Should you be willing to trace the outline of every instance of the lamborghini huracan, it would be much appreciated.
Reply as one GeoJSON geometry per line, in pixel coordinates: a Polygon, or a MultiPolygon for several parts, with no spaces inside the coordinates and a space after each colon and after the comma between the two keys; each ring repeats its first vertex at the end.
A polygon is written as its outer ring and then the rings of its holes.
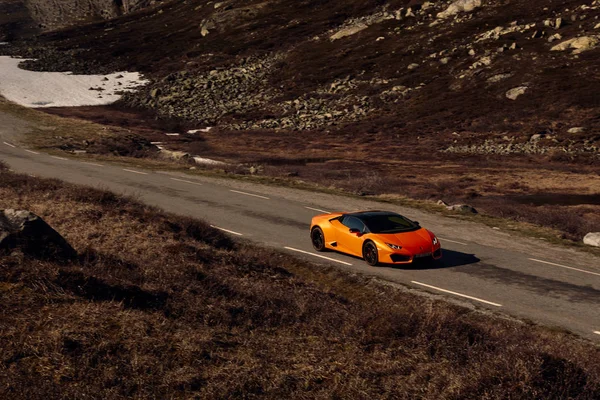
{"type": "Polygon", "coordinates": [[[318,251],[333,250],[363,258],[370,265],[374,266],[380,263],[385,264],[409,264],[418,259],[429,259],[437,260],[441,258],[442,254],[440,242],[432,232],[422,227],[416,222],[396,213],[383,211],[361,211],[363,212],[321,214],[312,218],[310,230],[310,237],[314,248],[318,251]]]}

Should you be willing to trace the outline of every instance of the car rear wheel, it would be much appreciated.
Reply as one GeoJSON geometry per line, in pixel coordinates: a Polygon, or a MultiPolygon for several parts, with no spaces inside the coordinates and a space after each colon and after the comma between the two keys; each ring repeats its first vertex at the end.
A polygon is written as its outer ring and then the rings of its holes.
{"type": "Polygon", "coordinates": [[[366,242],[363,247],[363,257],[366,262],[370,265],[375,267],[378,263],[378,253],[376,245],[372,242],[366,242]]]}
{"type": "Polygon", "coordinates": [[[312,229],[311,234],[311,238],[312,244],[315,250],[321,252],[326,250],[324,234],[321,228],[317,226],[312,229]]]}

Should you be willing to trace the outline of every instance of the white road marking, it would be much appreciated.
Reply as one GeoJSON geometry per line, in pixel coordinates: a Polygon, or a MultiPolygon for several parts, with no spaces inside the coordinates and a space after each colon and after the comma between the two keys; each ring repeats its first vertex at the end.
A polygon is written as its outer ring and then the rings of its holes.
{"type": "Polygon", "coordinates": [[[90,165],[94,166],[103,167],[103,165],[89,162],[82,162],[83,164],[90,165]]]}
{"type": "Polygon", "coordinates": [[[200,183],[194,182],[180,179],[174,178],[169,178],[172,180],[185,183],[197,185],[203,185],[200,183]]]}
{"type": "Polygon", "coordinates": [[[329,213],[329,211],[327,211],[319,209],[308,207],[305,206],[304,208],[315,211],[325,213],[329,213]]]}
{"type": "Polygon", "coordinates": [[[148,175],[148,173],[138,171],[127,169],[122,169],[125,171],[138,174],[144,175],[148,175]]]}
{"type": "Polygon", "coordinates": [[[232,192],[242,194],[244,195],[256,197],[268,200],[270,199],[267,197],[254,194],[243,192],[235,190],[229,190],[232,192]]]}
{"type": "Polygon", "coordinates": [[[474,297],[455,292],[437,287],[415,281],[410,281],[414,284],[419,285],[426,287],[443,292],[466,298],[484,303],[490,305],[498,307],[502,307],[502,305],[474,297]]]}
{"type": "Polygon", "coordinates": [[[533,261],[550,265],[557,266],[563,268],[577,271],[593,275],[600,276],[600,273],[597,273],[580,269],[567,266],[550,262],[540,260],[531,258],[528,259],[532,261],[533,261]]]}
{"type": "Polygon", "coordinates": [[[342,261],[331,258],[317,254],[310,252],[305,251],[289,247],[284,247],[285,249],[305,254],[335,262],[345,265],[352,266],[352,265],[353,264],[342,261]]]}
{"type": "Polygon", "coordinates": [[[32,150],[24,149],[25,151],[32,154],[38,155],[41,153],[33,151],[32,150]]]}
{"type": "Polygon", "coordinates": [[[438,236],[438,240],[439,238],[440,240],[449,242],[458,244],[463,245],[468,245],[467,243],[463,243],[461,242],[448,239],[443,238],[438,236]]]}
{"type": "Polygon", "coordinates": [[[68,159],[66,158],[55,156],[49,156],[52,158],[65,161],[68,161],[68,159]]]}
{"type": "Polygon", "coordinates": [[[233,231],[222,228],[214,225],[209,225],[212,227],[219,230],[235,235],[240,236],[244,236],[242,235],[244,234],[233,231]]]}
{"type": "Polygon", "coordinates": [[[16,146],[7,142],[3,142],[4,144],[10,147],[15,148],[16,148],[16,146]]]}

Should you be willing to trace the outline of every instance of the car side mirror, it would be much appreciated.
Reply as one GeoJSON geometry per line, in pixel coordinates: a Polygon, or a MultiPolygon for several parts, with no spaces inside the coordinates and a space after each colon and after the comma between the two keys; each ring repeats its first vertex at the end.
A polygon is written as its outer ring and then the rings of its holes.
{"type": "Polygon", "coordinates": [[[420,223],[417,221],[413,221],[414,223],[415,224],[419,226],[420,226],[420,223]]]}
{"type": "Polygon", "coordinates": [[[352,228],[348,231],[353,234],[354,234],[358,237],[362,236],[362,232],[358,229],[354,228],[352,228]]]}

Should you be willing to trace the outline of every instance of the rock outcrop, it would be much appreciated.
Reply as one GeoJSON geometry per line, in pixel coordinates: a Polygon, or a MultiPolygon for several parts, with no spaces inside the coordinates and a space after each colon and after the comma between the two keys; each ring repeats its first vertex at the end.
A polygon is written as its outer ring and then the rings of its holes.
{"type": "Polygon", "coordinates": [[[580,37],[567,40],[556,45],[551,48],[551,51],[563,51],[573,49],[573,54],[578,54],[585,51],[589,50],[595,47],[600,41],[598,37],[592,36],[584,36],[580,37]]]}
{"type": "Polygon", "coordinates": [[[457,0],[450,5],[446,10],[437,14],[437,18],[444,19],[453,16],[462,12],[470,12],[482,5],[482,0],[457,0]]]}
{"type": "Polygon", "coordinates": [[[109,19],[133,12],[160,2],[160,0],[25,0],[25,4],[32,19],[36,21],[42,29],[55,29],[71,25],[80,21],[94,19],[109,19]]]}
{"type": "Polygon", "coordinates": [[[29,211],[9,209],[0,210],[0,252],[10,252],[15,250],[19,250],[24,254],[31,257],[41,259],[49,259],[55,261],[66,261],[75,259],[78,256],[76,252],[67,241],[41,218],[29,211]]]}

